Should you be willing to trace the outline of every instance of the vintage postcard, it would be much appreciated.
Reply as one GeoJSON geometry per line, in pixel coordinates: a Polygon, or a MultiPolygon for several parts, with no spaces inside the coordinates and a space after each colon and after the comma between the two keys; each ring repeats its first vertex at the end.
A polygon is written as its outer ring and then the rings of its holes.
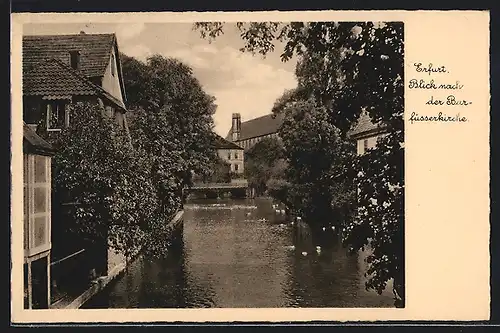
{"type": "Polygon", "coordinates": [[[490,315],[489,256],[489,11],[339,11],[275,12],[105,13],[12,14],[12,239],[11,320],[15,323],[326,321],[433,320],[488,320],[490,315]]]}

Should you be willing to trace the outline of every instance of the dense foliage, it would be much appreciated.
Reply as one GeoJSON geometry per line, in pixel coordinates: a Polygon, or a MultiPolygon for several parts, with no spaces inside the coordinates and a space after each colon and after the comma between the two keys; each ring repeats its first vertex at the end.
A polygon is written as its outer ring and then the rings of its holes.
{"type": "Polygon", "coordinates": [[[215,150],[212,145],[213,129],[214,125],[212,117],[216,108],[214,97],[205,93],[199,82],[194,76],[191,69],[177,60],[156,55],[148,58],[146,64],[132,58],[123,55],[123,67],[125,84],[128,94],[128,101],[131,112],[130,129],[134,146],[141,145],[150,154],[162,158],[168,158],[175,161],[174,165],[170,165],[171,161],[163,161],[163,166],[175,171],[177,178],[189,183],[189,170],[199,173],[206,171],[216,157],[215,150]],[[168,156],[176,153],[176,156],[168,156]]]}
{"type": "Polygon", "coordinates": [[[288,186],[287,198],[296,211],[300,215],[314,228],[318,228],[332,224],[340,225],[351,216],[354,198],[354,189],[353,182],[347,176],[354,159],[355,149],[352,143],[343,139],[340,135],[340,131],[329,121],[327,109],[316,105],[314,101],[298,102],[284,109],[285,115],[284,122],[279,132],[282,139],[288,164],[286,171],[288,186]]]}
{"type": "Polygon", "coordinates": [[[207,172],[216,160],[215,150],[210,146],[213,126],[212,114],[215,110],[214,98],[205,93],[189,67],[174,59],[152,56],[146,63],[124,56],[123,71],[130,109],[127,114],[129,126],[121,127],[104,113],[102,105],[88,102],[68,105],[71,116],[70,126],[57,135],[50,139],[60,150],[54,159],[54,188],[55,202],[72,203],[66,210],[70,217],[68,229],[91,242],[108,242],[111,246],[129,257],[141,248],[153,255],[161,255],[168,244],[170,230],[167,226],[168,222],[181,207],[184,186],[190,186],[193,174],[207,172]]]}
{"type": "Polygon", "coordinates": [[[268,182],[272,183],[283,178],[282,166],[284,159],[284,152],[282,143],[277,138],[264,138],[245,152],[245,177],[248,181],[250,186],[254,188],[256,195],[263,195],[268,189],[268,182]]]}
{"type": "Polygon", "coordinates": [[[211,162],[211,165],[207,171],[201,174],[194,175],[193,182],[212,183],[228,183],[231,181],[231,177],[230,164],[218,156],[211,162]]]}
{"type": "Polygon", "coordinates": [[[155,253],[160,253],[165,244],[161,241],[169,238],[164,227],[167,221],[182,205],[183,188],[192,184],[192,178],[194,174],[206,175],[212,172],[214,164],[219,162],[212,144],[213,132],[213,121],[212,116],[216,108],[213,97],[205,93],[199,82],[194,76],[191,68],[177,60],[156,55],[149,57],[145,63],[123,55],[122,63],[130,113],[130,131],[134,148],[144,152],[151,163],[151,176],[158,200],[160,221],[156,223],[157,237],[151,239],[147,247],[155,253]]]}
{"type": "MultiPolygon", "coordinates": [[[[350,177],[359,185],[359,212],[345,230],[345,241],[354,251],[369,245],[372,251],[368,258],[370,275],[367,286],[381,292],[389,280],[393,279],[395,297],[399,304],[404,304],[404,179],[403,86],[403,24],[399,22],[380,23],[366,22],[293,22],[289,23],[254,22],[250,23],[237,23],[244,44],[242,50],[264,55],[273,50],[277,41],[285,43],[281,57],[284,62],[297,55],[299,62],[296,73],[299,81],[297,89],[289,92],[276,104],[276,111],[284,110],[289,103],[296,103],[312,97],[317,105],[326,108],[328,121],[340,130],[339,136],[346,137],[364,109],[375,123],[379,123],[386,130],[386,135],[379,142],[374,150],[357,159],[350,177]]],[[[202,37],[212,39],[223,33],[223,24],[218,22],[195,23],[202,37]]],[[[322,205],[323,198],[313,200],[312,205],[322,205]]]]}
{"type": "MultiPolygon", "coordinates": [[[[104,110],[97,103],[81,102],[67,106],[71,115],[71,125],[63,130],[58,135],[48,139],[59,149],[53,160],[53,193],[56,205],[70,204],[66,210],[67,216],[65,223],[70,232],[74,233],[90,242],[94,242],[105,239],[109,241],[114,248],[129,256],[134,252],[143,241],[153,219],[156,205],[156,193],[149,174],[149,164],[147,158],[138,151],[133,149],[124,130],[104,114],[104,110]]],[[[62,206],[55,206],[55,210],[62,209],[62,206]]]]}

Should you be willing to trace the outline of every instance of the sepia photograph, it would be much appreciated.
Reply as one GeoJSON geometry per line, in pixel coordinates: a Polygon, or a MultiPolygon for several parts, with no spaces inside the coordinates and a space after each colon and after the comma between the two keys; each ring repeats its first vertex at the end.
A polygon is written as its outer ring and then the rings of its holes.
{"type": "Polygon", "coordinates": [[[365,21],[97,23],[25,23],[22,35],[23,166],[24,219],[24,309],[249,308],[405,308],[404,43],[404,23],[397,21],[365,21]]]}

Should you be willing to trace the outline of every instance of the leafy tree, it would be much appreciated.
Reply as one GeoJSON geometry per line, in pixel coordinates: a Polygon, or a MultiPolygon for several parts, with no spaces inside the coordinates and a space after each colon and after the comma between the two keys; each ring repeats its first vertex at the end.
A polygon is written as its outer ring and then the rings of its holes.
{"type": "MultiPolygon", "coordinates": [[[[112,247],[130,257],[142,243],[156,210],[155,191],[149,175],[149,163],[140,152],[133,150],[126,134],[116,123],[105,115],[103,109],[97,103],[79,102],[68,106],[72,119],[70,126],[62,130],[57,136],[47,137],[58,149],[58,153],[54,156],[52,166],[54,175],[52,184],[55,203],[63,204],[72,203],[66,211],[68,215],[65,222],[69,232],[91,243],[105,244],[109,241],[112,247]]],[[[63,207],[55,205],[55,211],[60,211],[63,207]]]]}
{"type": "Polygon", "coordinates": [[[70,206],[68,213],[73,224],[69,226],[70,230],[90,242],[109,242],[112,247],[130,257],[140,248],[154,255],[161,255],[167,246],[170,232],[166,223],[177,211],[181,205],[183,187],[190,184],[192,172],[201,172],[207,170],[214,159],[215,153],[209,146],[213,126],[212,115],[215,109],[214,99],[203,91],[190,68],[176,60],[153,55],[146,64],[124,55],[124,76],[130,104],[130,137],[113,121],[105,116],[101,107],[92,103],[80,103],[69,106],[72,117],[71,126],[50,141],[61,149],[54,159],[54,195],[60,198],[55,202],[73,202],[78,204],[70,206]]]}
{"type": "Polygon", "coordinates": [[[276,160],[271,170],[271,177],[267,181],[266,185],[267,191],[269,195],[283,203],[288,209],[292,208],[291,202],[289,200],[289,193],[291,185],[287,180],[285,175],[289,167],[287,162],[285,158],[280,159],[276,160]]]}
{"type": "Polygon", "coordinates": [[[213,121],[212,116],[215,110],[214,98],[206,94],[190,68],[177,60],[156,55],[149,57],[146,64],[124,55],[123,60],[124,79],[132,112],[130,123],[130,129],[133,145],[143,150],[152,161],[152,176],[156,186],[162,214],[171,215],[181,205],[182,189],[192,184],[192,174],[208,174],[216,158],[216,153],[211,144],[213,133],[213,121]]]}
{"type": "Polygon", "coordinates": [[[209,183],[229,183],[231,179],[230,176],[230,164],[221,158],[217,156],[217,158],[212,162],[212,166],[208,172],[197,177],[197,180],[202,182],[209,183]]]}
{"type": "Polygon", "coordinates": [[[278,172],[280,171],[274,168],[284,157],[283,145],[277,138],[265,138],[258,142],[247,151],[245,153],[245,175],[251,187],[253,187],[258,195],[265,193],[267,189],[267,182],[274,178],[276,179],[283,177],[278,172]]]}
{"type": "MultiPolygon", "coordinates": [[[[274,50],[276,42],[285,43],[281,58],[284,62],[295,56],[300,57],[297,72],[299,84],[297,89],[276,106],[276,110],[283,109],[288,102],[293,102],[300,95],[313,97],[317,103],[328,109],[328,118],[340,131],[342,137],[348,136],[349,131],[355,124],[362,110],[366,110],[374,123],[378,123],[385,128],[387,135],[380,140],[376,149],[362,157],[355,164],[356,168],[351,177],[359,183],[359,199],[360,213],[346,229],[345,240],[354,251],[370,244],[373,251],[368,257],[370,277],[366,286],[381,292],[390,278],[394,280],[394,293],[399,305],[404,303],[404,237],[403,233],[404,213],[404,158],[403,107],[404,103],[403,70],[403,24],[399,22],[378,23],[370,22],[295,22],[288,23],[253,22],[249,23],[237,23],[244,45],[241,50],[264,55],[274,50]]],[[[194,24],[203,38],[213,39],[223,33],[223,24],[218,22],[204,22],[194,24]]]]}
{"type": "Polygon", "coordinates": [[[313,100],[296,103],[292,106],[285,108],[285,119],[279,133],[282,138],[288,165],[287,171],[288,191],[288,198],[294,208],[314,229],[331,224],[339,224],[349,217],[354,199],[354,189],[353,182],[346,177],[354,159],[354,145],[340,136],[340,132],[329,120],[328,113],[325,108],[317,106],[313,100]]]}
{"type": "Polygon", "coordinates": [[[130,126],[134,145],[149,142],[145,148],[147,152],[173,151],[178,154],[179,179],[184,179],[190,175],[188,169],[200,173],[208,168],[211,162],[215,157],[215,151],[211,146],[211,140],[214,126],[212,117],[216,108],[214,97],[205,93],[200,83],[194,76],[191,68],[175,59],[155,55],[148,58],[145,64],[135,59],[124,56],[123,67],[125,84],[133,115],[130,126]],[[161,133],[148,129],[156,126],[161,133]],[[144,119],[138,121],[139,116],[144,119]]]}

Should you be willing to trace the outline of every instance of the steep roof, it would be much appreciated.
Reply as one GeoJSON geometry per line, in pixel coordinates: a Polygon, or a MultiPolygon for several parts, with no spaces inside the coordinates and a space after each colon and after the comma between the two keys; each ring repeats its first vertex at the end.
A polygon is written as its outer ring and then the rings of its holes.
{"type": "MultiPolygon", "coordinates": [[[[274,114],[270,114],[255,118],[241,123],[240,140],[244,140],[252,138],[266,135],[276,133],[279,129],[282,124],[285,114],[281,113],[274,116],[274,114]]],[[[231,136],[232,132],[230,130],[226,137],[227,140],[231,140],[231,136]]]]}
{"type": "Polygon", "coordinates": [[[368,113],[366,112],[362,112],[359,117],[358,121],[348,133],[348,136],[352,138],[362,137],[368,135],[372,133],[376,133],[383,130],[383,127],[379,124],[373,123],[368,113]]]}
{"type": "Polygon", "coordinates": [[[117,65],[117,70],[122,92],[123,99],[126,103],[127,97],[123,77],[121,62],[116,35],[114,33],[104,34],[91,34],[82,33],[70,35],[29,35],[23,36],[23,75],[39,63],[53,58],[58,60],[65,64],[70,64],[70,51],[80,51],[78,71],[84,76],[88,78],[103,77],[110,62],[112,52],[114,49],[117,65]]]}
{"type": "Polygon", "coordinates": [[[87,77],[96,77],[103,76],[108,65],[112,49],[116,41],[115,34],[75,34],[73,35],[47,35],[23,36],[23,71],[29,70],[34,64],[50,58],[55,58],[65,63],[69,63],[70,59],[69,51],[80,51],[80,71],[87,77]]]}
{"type": "Polygon", "coordinates": [[[26,152],[44,155],[49,155],[49,156],[54,154],[55,150],[48,142],[43,139],[33,130],[25,123],[23,125],[23,148],[26,152]]]}
{"type": "Polygon", "coordinates": [[[52,96],[92,95],[96,94],[96,86],[72,69],[55,59],[48,59],[34,66],[31,70],[26,72],[23,78],[23,95],[29,95],[52,96]]]}
{"type": "Polygon", "coordinates": [[[243,150],[243,148],[237,145],[236,144],[225,139],[219,135],[215,133],[214,137],[213,146],[217,149],[234,149],[243,150]]]}
{"type": "Polygon", "coordinates": [[[23,94],[29,96],[42,96],[48,99],[68,98],[72,96],[99,95],[104,97],[124,110],[125,108],[124,104],[101,88],[93,83],[79,72],[59,60],[51,58],[43,61],[33,66],[32,69],[24,73],[23,78],[23,94]]]}

